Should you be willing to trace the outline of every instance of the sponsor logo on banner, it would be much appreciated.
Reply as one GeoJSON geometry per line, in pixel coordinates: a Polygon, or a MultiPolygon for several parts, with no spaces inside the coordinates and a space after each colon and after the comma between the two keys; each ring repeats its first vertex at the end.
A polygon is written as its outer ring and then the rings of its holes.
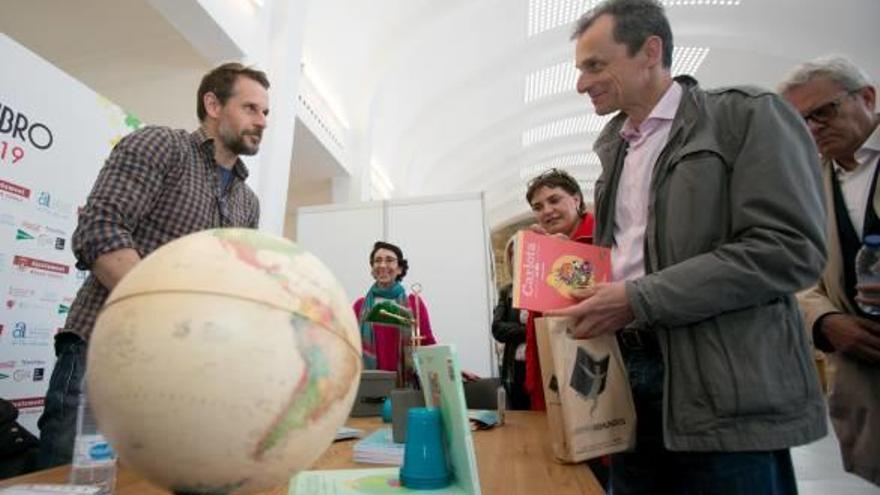
{"type": "Polygon", "coordinates": [[[32,377],[32,370],[28,369],[18,369],[13,372],[13,377],[14,381],[18,382],[25,381],[30,381],[32,377]]]}
{"type": "Polygon", "coordinates": [[[19,410],[23,409],[40,407],[44,407],[45,397],[27,397],[29,398],[11,399],[10,398],[10,402],[19,410]]]}
{"type": "Polygon", "coordinates": [[[55,278],[62,278],[70,272],[70,266],[20,255],[15,255],[12,264],[22,272],[26,272],[32,275],[39,276],[45,276],[55,278]]]}
{"type": "Polygon", "coordinates": [[[26,299],[34,297],[36,293],[35,289],[13,286],[9,286],[7,294],[13,298],[22,299],[26,299]]]}
{"type": "Polygon", "coordinates": [[[12,346],[35,346],[48,347],[50,344],[55,332],[49,328],[30,325],[23,321],[19,321],[14,324],[12,332],[12,346]]]}
{"type": "Polygon", "coordinates": [[[16,299],[8,299],[5,304],[8,310],[22,310],[45,311],[51,311],[51,306],[47,303],[16,299]]]}
{"type": "Polygon", "coordinates": [[[57,194],[53,194],[48,191],[40,191],[36,197],[37,205],[37,210],[61,219],[72,219],[76,210],[72,202],[58,198],[57,194]]]}
{"type": "Polygon", "coordinates": [[[31,190],[25,187],[8,181],[0,180],[0,198],[18,202],[21,202],[30,198],[31,194],[31,190]]]}
{"type": "Polygon", "coordinates": [[[38,237],[37,242],[39,246],[51,249],[58,250],[63,250],[66,242],[65,239],[44,234],[38,237]]]}
{"type": "Polygon", "coordinates": [[[45,361],[38,359],[22,359],[18,367],[15,366],[15,361],[7,361],[0,364],[0,370],[10,370],[13,380],[17,382],[28,381],[42,381],[45,376],[45,361]]]}
{"type": "Polygon", "coordinates": [[[56,250],[63,250],[66,244],[66,240],[63,236],[67,234],[62,230],[29,222],[23,222],[16,232],[16,241],[35,241],[38,246],[56,250]]]}
{"type": "Polygon", "coordinates": [[[4,380],[9,378],[11,376],[9,375],[4,373],[0,373],[0,380],[4,380]]]}
{"type": "Polygon", "coordinates": [[[63,304],[59,304],[57,309],[57,313],[60,314],[68,314],[70,310],[69,306],[63,304]]]}
{"type": "Polygon", "coordinates": [[[63,300],[60,294],[52,290],[46,290],[41,293],[39,300],[45,302],[54,304],[63,300]]]}
{"type": "Polygon", "coordinates": [[[44,228],[46,233],[51,235],[60,236],[67,236],[67,232],[61,229],[46,225],[44,228]]]}

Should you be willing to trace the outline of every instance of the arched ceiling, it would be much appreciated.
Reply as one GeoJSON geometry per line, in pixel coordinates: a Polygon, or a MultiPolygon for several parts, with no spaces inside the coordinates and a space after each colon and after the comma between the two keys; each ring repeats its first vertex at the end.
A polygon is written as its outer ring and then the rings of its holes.
{"type": "MultiPolygon", "coordinates": [[[[584,183],[588,197],[599,167],[591,153],[591,142],[604,120],[593,115],[589,101],[574,91],[573,44],[568,40],[572,20],[594,3],[589,0],[313,0],[309,6],[304,43],[304,63],[347,123],[361,153],[356,159],[382,167],[395,186],[395,195],[419,195],[486,190],[490,221],[496,225],[525,212],[524,184],[530,176],[549,166],[564,166],[584,183]]],[[[877,79],[880,74],[880,34],[875,23],[880,17],[880,0],[665,0],[677,47],[673,71],[693,72],[705,87],[745,83],[772,87],[796,63],[822,54],[841,53],[851,57],[877,79]]]]}
{"type": "MultiPolygon", "coordinates": [[[[573,45],[568,39],[572,20],[594,3],[590,0],[310,0],[305,15],[303,65],[309,81],[315,84],[338,120],[346,125],[347,160],[357,165],[374,164],[383,170],[395,186],[395,197],[485,190],[492,226],[525,214],[524,182],[549,165],[565,167],[582,180],[588,197],[598,167],[590,152],[594,132],[603,121],[594,117],[588,100],[574,92],[573,45]]],[[[192,89],[210,64],[146,1],[79,0],[75,2],[0,0],[0,11],[14,14],[0,17],[0,29],[98,91],[149,121],[185,127],[193,126],[192,89]]],[[[880,18],[880,0],[664,0],[674,30],[678,62],[703,60],[694,73],[705,87],[743,83],[772,87],[796,63],[822,54],[839,53],[849,56],[880,81],[880,33],[875,22],[880,18]]],[[[294,145],[294,155],[307,157],[308,140],[294,145]]],[[[293,180],[302,180],[308,171],[294,169],[293,180]]]]}

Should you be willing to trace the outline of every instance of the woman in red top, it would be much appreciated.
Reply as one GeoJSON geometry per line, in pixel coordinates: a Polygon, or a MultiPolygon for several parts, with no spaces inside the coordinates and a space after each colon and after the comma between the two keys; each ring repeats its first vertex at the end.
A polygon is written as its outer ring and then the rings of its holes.
{"type": "MultiPolygon", "coordinates": [[[[538,223],[529,227],[534,231],[545,234],[561,236],[578,242],[591,243],[593,238],[594,218],[586,209],[580,187],[575,179],[566,172],[553,168],[529,181],[526,198],[538,223]]],[[[531,410],[545,410],[545,406],[541,373],[536,341],[534,319],[539,313],[530,312],[526,326],[526,367],[525,388],[530,398],[531,410]]]]}
{"type": "Polygon", "coordinates": [[[411,294],[407,296],[405,288],[401,283],[408,269],[408,264],[399,246],[377,240],[370,254],[371,273],[375,281],[365,296],[358,299],[354,304],[354,310],[360,326],[362,342],[362,353],[364,369],[377,369],[397,372],[400,348],[399,328],[393,326],[369,323],[364,320],[364,316],[369,313],[375,303],[385,300],[392,300],[418,315],[420,333],[422,337],[421,345],[432,345],[436,343],[432,332],[427,308],[422,298],[411,294]]]}
{"type": "MultiPolygon", "coordinates": [[[[545,234],[560,236],[580,242],[591,244],[593,240],[594,216],[587,212],[580,187],[574,178],[566,172],[554,168],[530,180],[526,195],[537,222],[530,227],[533,231],[545,234]]],[[[529,312],[526,327],[526,365],[525,388],[529,395],[531,410],[546,410],[540,365],[538,354],[534,319],[541,316],[539,312],[529,312]]],[[[610,456],[589,460],[587,464],[602,485],[606,487],[609,474],[610,456]]]]}

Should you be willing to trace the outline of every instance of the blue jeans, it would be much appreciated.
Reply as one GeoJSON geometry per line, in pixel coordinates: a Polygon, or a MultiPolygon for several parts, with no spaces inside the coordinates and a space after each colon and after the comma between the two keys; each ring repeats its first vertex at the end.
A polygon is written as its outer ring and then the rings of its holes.
{"type": "Polygon", "coordinates": [[[38,422],[40,433],[40,449],[37,462],[40,469],[71,463],[76,429],[76,422],[82,381],[85,373],[86,361],[86,343],[76,335],[69,333],[60,333],[55,340],[55,348],[57,360],[53,369],[45,400],[44,410],[38,422]]]}
{"type": "Polygon", "coordinates": [[[789,450],[744,452],[686,452],[670,451],[664,448],[662,422],[664,365],[658,350],[624,351],[637,417],[636,447],[634,451],[612,455],[610,495],[659,494],[686,495],[797,495],[797,488],[789,450]]]}

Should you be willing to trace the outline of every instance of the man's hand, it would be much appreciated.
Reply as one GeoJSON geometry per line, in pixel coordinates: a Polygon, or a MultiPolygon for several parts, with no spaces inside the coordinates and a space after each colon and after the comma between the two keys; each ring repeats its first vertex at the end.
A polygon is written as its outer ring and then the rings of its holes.
{"type": "Polygon", "coordinates": [[[112,290],[116,285],[141,259],[137,251],[130,248],[125,248],[106,253],[99,256],[92,267],[92,272],[101,284],[109,290],[112,290]]]}
{"type": "Polygon", "coordinates": [[[821,321],[821,331],[837,351],[852,357],[871,363],[880,363],[880,324],[861,317],[839,313],[825,316],[821,321]]]}
{"type": "Polygon", "coordinates": [[[598,284],[592,288],[578,292],[586,299],[567,308],[548,311],[543,314],[550,316],[575,317],[575,323],[572,334],[575,339],[584,339],[593,338],[620,330],[633,321],[634,317],[626,293],[624,282],[598,284]]]}
{"type": "Polygon", "coordinates": [[[880,307],[880,283],[863,283],[855,285],[858,292],[855,298],[857,302],[867,305],[880,307]]]}

